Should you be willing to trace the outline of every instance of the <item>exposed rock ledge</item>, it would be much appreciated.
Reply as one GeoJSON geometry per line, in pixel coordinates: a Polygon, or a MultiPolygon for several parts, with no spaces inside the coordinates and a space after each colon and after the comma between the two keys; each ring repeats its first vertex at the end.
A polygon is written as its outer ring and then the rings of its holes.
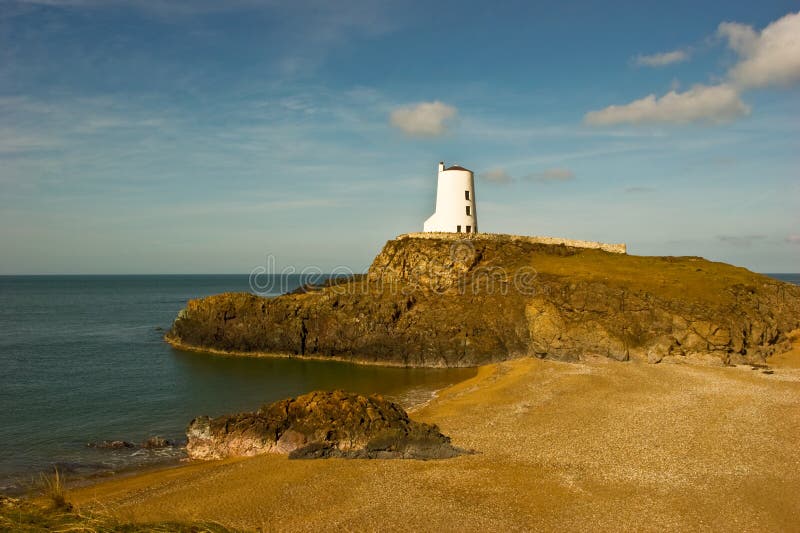
{"type": "Polygon", "coordinates": [[[397,236],[397,241],[410,238],[417,239],[435,239],[451,241],[462,240],[491,240],[497,242],[521,242],[537,244],[560,245],[576,248],[597,249],[612,253],[627,254],[627,247],[625,243],[608,243],[541,236],[524,236],[504,234],[478,233],[469,233],[417,232],[397,236]]]}
{"type": "Polygon", "coordinates": [[[311,291],[266,298],[244,293],[229,293],[190,301],[165,337],[169,342],[184,348],[248,355],[277,354],[415,366],[470,366],[530,355],[568,360],[597,355],[623,360],[634,358],[655,362],[671,358],[700,357],[721,363],[762,362],[768,355],[788,349],[787,333],[800,326],[800,288],[741,268],[696,257],[643,257],[476,234],[465,240],[407,235],[388,242],[372,264],[367,275],[340,281],[311,291]]]}
{"type": "Polygon", "coordinates": [[[461,452],[435,426],[410,420],[402,407],[379,396],[365,396],[341,391],[327,392],[318,391],[294,398],[282,400],[264,406],[256,412],[230,415],[215,418],[201,417],[194,419],[187,428],[187,452],[191,459],[214,459],[275,453],[288,454],[290,458],[313,458],[332,457],[355,458],[396,458],[429,459],[454,457],[461,452]]]}

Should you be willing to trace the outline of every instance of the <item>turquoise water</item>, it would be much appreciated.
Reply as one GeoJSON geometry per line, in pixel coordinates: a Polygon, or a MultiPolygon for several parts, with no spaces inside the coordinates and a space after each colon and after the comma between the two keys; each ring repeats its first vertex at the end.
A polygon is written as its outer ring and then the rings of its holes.
{"type": "MultiPolygon", "coordinates": [[[[68,476],[79,477],[110,474],[124,469],[177,460],[184,452],[179,448],[156,451],[95,449],[87,447],[88,442],[119,439],[138,443],[153,435],[182,440],[185,426],[196,415],[215,415],[253,409],[263,403],[317,389],[341,388],[364,393],[382,393],[407,405],[427,400],[435,390],[475,375],[472,369],[406,369],[291,359],[249,359],[180,352],[161,340],[175,316],[190,298],[230,291],[249,291],[248,276],[70,276],[0,277],[0,492],[14,492],[57,464],[68,476]]],[[[298,284],[291,279],[289,290],[298,284]]]]}

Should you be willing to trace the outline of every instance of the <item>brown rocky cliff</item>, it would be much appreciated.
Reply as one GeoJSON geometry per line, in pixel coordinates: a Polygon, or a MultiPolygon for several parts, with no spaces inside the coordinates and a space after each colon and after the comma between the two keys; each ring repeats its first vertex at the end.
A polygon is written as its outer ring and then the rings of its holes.
{"type": "Polygon", "coordinates": [[[620,359],[639,358],[656,362],[665,357],[713,357],[722,362],[759,362],[772,353],[787,348],[786,334],[800,326],[800,288],[733,266],[693,257],[643,257],[480,236],[465,240],[402,237],[388,242],[364,277],[342,281],[314,291],[268,298],[245,294],[225,294],[190,301],[167,334],[167,340],[183,347],[239,353],[276,353],[416,366],[468,366],[528,355],[572,360],[590,354],[620,359]]]}

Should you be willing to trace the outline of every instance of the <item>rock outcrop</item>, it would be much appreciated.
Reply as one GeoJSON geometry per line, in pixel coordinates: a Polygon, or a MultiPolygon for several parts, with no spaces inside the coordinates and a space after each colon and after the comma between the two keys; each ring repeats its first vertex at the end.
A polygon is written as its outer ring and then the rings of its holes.
{"type": "Polygon", "coordinates": [[[92,442],[88,443],[87,447],[91,448],[106,449],[116,449],[135,448],[136,446],[135,444],[127,441],[117,440],[103,440],[105,441],[92,442]]]}
{"type": "Polygon", "coordinates": [[[154,436],[149,438],[142,442],[141,447],[145,449],[160,449],[167,448],[175,446],[175,442],[171,440],[158,436],[154,436]]]}
{"type": "Polygon", "coordinates": [[[120,440],[106,440],[87,443],[87,447],[91,448],[106,449],[112,450],[136,448],[138,447],[151,450],[173,447],[177,444],[174,441],[157,436],[146,438],[140,445],[128,441],[120,440]]]}
{"type": "Polygon", "coordinates": [[[470,366],[530,355],[568,360],[597,355],[620,360],[635,358],[655,363],[670,358],[707,358],[720,363],[763,362],[768,355],[788,348],[787,333],[800,326],[800,288],[741,268],[696,257],[642,257],[479,234],[464,240],[402,236],[387,243],[365,276],[339,280],[313,290],[268,298],[242,293],[229,293],[190,301],[165,337],[170,343],[183,348],[241,354],[272,353],[412,366],[470,366]]]}
{"type": "Polygon", "coordinates": [[[191,459],[219,459],[227,457],[251,456],[269,453],[288,454],[290,458],[313,458],[332,457],[355,458],[398,458],[429,459],[453,457],[461,453],[435,426],[410,420],[403,408],[379,396],[365,396],[341,391],[327,392],[318,391],[294,398],[278,401],[261,407],[258,411],[211,418],[206,416],[195,418],[187,428],[187,452],[191,459]]]}

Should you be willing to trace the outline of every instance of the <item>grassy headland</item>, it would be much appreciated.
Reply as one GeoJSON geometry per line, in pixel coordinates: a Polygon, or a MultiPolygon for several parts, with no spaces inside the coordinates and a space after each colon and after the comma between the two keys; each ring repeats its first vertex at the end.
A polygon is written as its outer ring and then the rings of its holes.
{"type": "Polygon", "coordinates": [[[478,234],[469,239],[401,237],[387,242],[372,264],[366,277],[347,278],[309,292],[264,298],[251,294],[223,294],[190,301],[165,337],[179,348],[253,356],[274,354],[390,365],[446,367],[474,366],[528,356],[574,361],[584,355],[599,355],[620,360],[635,359],[655,362],[668,358],[714,358],[719,364],[763,363],[765,358],[788,348],[787,333],[800,327],[800,288],[741,268],[696,257],[645,257],[515,240],[512,236],[478,234]]]}

